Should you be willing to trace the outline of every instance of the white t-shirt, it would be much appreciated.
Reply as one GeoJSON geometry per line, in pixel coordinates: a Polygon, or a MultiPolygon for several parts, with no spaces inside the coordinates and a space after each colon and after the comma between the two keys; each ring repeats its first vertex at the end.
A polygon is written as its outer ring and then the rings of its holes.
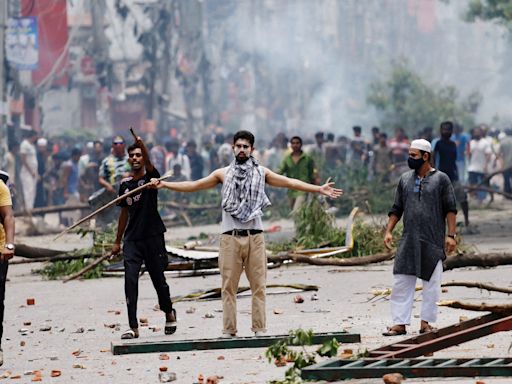
{"type": "Polygon", "coordinates": [[[468,172],[472,172],[485,173],[487,164],[487,157],[492,154],[492,150],[491,145],[488,140],[484,139],[476,140],[472,139],[469,144],[470,152],[470,159],[468,167],[468,172]]]}

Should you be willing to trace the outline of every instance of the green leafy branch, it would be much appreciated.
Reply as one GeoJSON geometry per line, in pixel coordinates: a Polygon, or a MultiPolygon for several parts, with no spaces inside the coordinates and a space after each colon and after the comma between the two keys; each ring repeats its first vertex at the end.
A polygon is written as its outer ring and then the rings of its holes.
{"type": "Polygon", "coordinates": [[[273,362],[278,366],[284,366],[288,363],[294,362],[292,366],[285,371],[285,380],[274,380],[270,382],[273,384],[298,384],[303,382],[300,376],[300,370],[305,367],[315,364],[317,355],[324,357],[331,357],[336,356],[339,346],[338,341],[334,338],[325,342],[314,352],[308,352],[305,347],[312,345],[313,334],[313,330],[306,330],[298,329],[296,330],[291,330],[288,337],[275,343],[266,350],[265,355],[270,363],[273,362]]]}

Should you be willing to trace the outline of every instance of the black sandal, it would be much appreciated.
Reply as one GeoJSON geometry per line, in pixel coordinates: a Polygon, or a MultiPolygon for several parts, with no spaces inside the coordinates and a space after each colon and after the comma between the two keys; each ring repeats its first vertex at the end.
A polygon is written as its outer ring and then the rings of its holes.
{"type": "Polygon", "coordinates": [[[395,328],[395,329],[392,327],[388,327],[386,332],[383,332],[382,335],[385,336],[396,336],[403,335],[407,334],[407,333],[406,329],[401,329],[399,330],[395,328]]]}
{"type": "Polygon", "coordinates": [[[138,331],[132,330],[134,329],[130,329],[126,331],[121,335],[121,339],[135,339],[139,337],[138,331]]]}
{"type": "Polygon", "coordinates": [[[422,334],[430,332],[437,332],[438,330],[437,328],[430,325],[425,326],[427,327],[421,328],[420,327],[419,333],[422,334]]]}
{"type": "Polygon", "coordinates": [[[171,311],[171,312],[174,316],[174,321],[168,321],[166,317],[166,321],[164,329],[164,333],[167,335],[170,335],[175,333],[177,329],[177,319],[176,310],[173,308],[171,311]]]}

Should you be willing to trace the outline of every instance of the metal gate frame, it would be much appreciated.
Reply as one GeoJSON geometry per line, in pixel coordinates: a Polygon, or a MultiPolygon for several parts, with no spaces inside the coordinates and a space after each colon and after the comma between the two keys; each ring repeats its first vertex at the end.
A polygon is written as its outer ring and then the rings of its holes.
{"type": "Polygon", "coordinates": [[[383,346],[368,352],[368,358],[354,360],[332,359],[322,363],[303,368],[301,374],[302,379],[317,380],[336,380],[352,378],[376,378],[388,373],[400,373],[407,377],[464,377],[487,376],[512,376],[512,358],[428,359],[413,359],[413,358],[429,354],[459,344],[495,333],[512,330],[512,315],[509,311],[505,313],[493,313],[482,316],[391,344],[383,346]]]}

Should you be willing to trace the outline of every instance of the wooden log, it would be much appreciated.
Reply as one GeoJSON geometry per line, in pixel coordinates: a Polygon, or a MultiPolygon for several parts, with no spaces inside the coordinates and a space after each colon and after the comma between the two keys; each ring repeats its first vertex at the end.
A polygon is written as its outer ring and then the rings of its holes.
{"type": "Polygon", "coordinates": [[[9,264],[12,265],[32,263],[45,262],[66,261],[87,258],[96,257],[98,256],[92,255],[73,255],[61,254],[63,255],[59,255],[51,257],[31,258],[19,260],[10,261],[9,264]]]}
{"type": "Polygon", "coordinates": [[[477,282],[451,281],[453,282],[446,282],[441,284],[442,287],[455,287],[453,286],[461,287],[476,288],[491,291],[512,294],[512,288],[501,287],[495,286],[491,284],[488,284],[477,282]]]}
{"type": "Polygon", "coordinates": [[[475,311],[482,311],[496,313],[503,313],[512,312],[512,304],[497,304],[491,305],[484,303],[476,304],[457,301],[442,301],[437,303],[438,306],[443,306],[458,309],[470,310],[475,311]]]}
{"type": "Polygon", "coordinates": [[[16,244],[15,251],[15,256],[18,256],[28,258],[49,258],[66,253],[66,251],[60,250],[56,250],[44,248],[33,247],[23,244],[16,244]]]}
{"type": "Polygon", "coordinates": [[[89,210],[92,208],[87,204],[77,204],[73,205],[59,205],[36,208],[31,210],[27,210],[19,211],[14,212],[14,216],[17,217],[29,216],[41,214],[60,212],[75,210],[89,210]]]}
{"type": "Polygon", "coordinates": [[[280,262],[288,260],[291,260],[295,262],[305,263],[315,265],[344,266],[357,266],[380,262],[392,259],[394,256],[394,252],[387,252],[367,256],[344,258],[314,258],[294,253],[279,254],[275,256],[268,256],[268,262],[280,262]]]}
{"type": "Polygon", "coordinates": [[[469,254],[465,255],[449,256],[444,262],[444,270],[451,270],[457,268],[467,267],[471,266],[484,267],[495,267],[501,265],[507,265],[512,264],[512,253],[490,253],[486,254],[469,254]]]}

